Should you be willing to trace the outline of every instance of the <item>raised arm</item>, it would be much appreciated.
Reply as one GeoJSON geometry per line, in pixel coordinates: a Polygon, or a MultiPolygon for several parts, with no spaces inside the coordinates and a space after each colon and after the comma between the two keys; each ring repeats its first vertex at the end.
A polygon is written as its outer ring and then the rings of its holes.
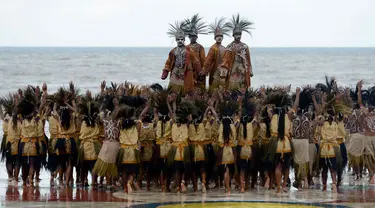
{"type": "Polygon", "coordinates": [[[361,91],[362,93],[363,81],[364,80],[360,80],[357,84],[357,88],[358,90],[357,94],[358,98],[358,104],[361,106],[359,107],[363,107],[362,95],[361,91]]]}
{"type": "Polygon", "coordinates": [[[149,110],[150,106],[148,102],[145,107],[142,111],[139,117],[139,120],[142,121],[149,110]]]}
{"type": "Polygon", "coordinates": [[[314,107],[317,114],[318,115],[320,115],[321,112],[320,107],[316,100],[315,94],[313,94],[312,97],[314,107]]]}

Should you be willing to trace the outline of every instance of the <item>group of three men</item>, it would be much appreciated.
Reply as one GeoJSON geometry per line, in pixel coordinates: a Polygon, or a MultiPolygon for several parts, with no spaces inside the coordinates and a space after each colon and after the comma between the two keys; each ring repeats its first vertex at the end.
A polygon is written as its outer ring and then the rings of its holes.
{"type": "Polygon", "coordinates": [[[212,33],[216,42],[210,49],[206,58],[204,47],[197,42],[198,34],[205,34],[207,26],[202,22],[202,18],[197,14],[190,19],[180,22],[178,22],[174,25],[170,24],[171,27],[168,33],[170,36],[174,37],[177,43],[177,47],[173,48],[170,52],[161,76],[161,79],[165,80],[170,75],[169,89],[175,92],[182,92],[187,93],[197,88],[204,90],[206,89],[206,76],[209,76],[209,89],[211,90],[221,86],[227,89],[232,90],[242,88],[247,88],[251,86],[250,78],[253,74],[250,56],[249,48],[245,43],[241,42],[242,32],[246,32],[250,34],[250,30],[253,23],[241,18],[238,14],[233,16],[231,20],[226,22],[224,18],[216,19],[216,21],[208,27],[208,33],[212,33]],[[228,35],[231,29],[234,40],[226,48],[222,45],[223,35],[228,35]],[[187,34],[190,40],[190,45],[185,46],[185,37],[187,34]]]}

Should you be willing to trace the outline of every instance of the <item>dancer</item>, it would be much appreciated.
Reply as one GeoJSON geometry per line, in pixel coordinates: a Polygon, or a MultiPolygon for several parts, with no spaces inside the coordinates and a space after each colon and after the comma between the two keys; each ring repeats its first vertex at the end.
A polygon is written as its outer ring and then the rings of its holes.
{"type": "Polygon", "coordinates": [[[305,87],[300,94],[299,104],[297,102],[297,112],[295,117],[292,122],[293,138],[292,143],[294,150],[293,159],[295,164],[294,164],[296,183],[296,188],[302,191],[302,186],[303,184],[306,190],[308,187],[308,182],[307,178],[309,170],[309,157],[310,155],[306,153],[309,152],[309,139],[311,131],[311,122],[308,115],[308,111],[309,107],[313,102],[311,97],[312,93],[312,89],[305,87]]]}
{"type": "Polygon", "coordinates": [[[168,153],[168,166],[172,168],[175,175],[174,178],[177,185],[177,193],[183,193],[187,192],[187,187],[185,183],[190,176],[191,166],[191,158],[190,151],[188,143],[189,132],[188,127],[188,121],[191,117],[193,106],[192,108],[193,103],[190,101],[182,101],[177,106],[175,97],[171,97],[167,100],[167,104],[170,112],[173,112],[171,134],[172,146],[168,153]],[[173,102],[173,108],[169,105],[173,102]]]}
{"type": "Polygon", "coordinates": [[[141,163],[141,170],[143,171],[143,175],[139,177],[139,186],[142,187],[142,182],[143,176],[144,176],[145,176],[146,182],[146,188],[149,192],[150,190],[151,180],[154,175],[155,172],[152,168],[152,160],[153,152],[155,144],[156,134],[155,128],[156,124],[154,121],[153,109],[149,110],[150,108],[150,103],[147,103],[146,110],[145,108],[146,113],[142,120],[142,123],[140,131],[139,140],[141,147],[140,157],[141,163]]]}
{"type": "Polygon", "coordinates": [[[220,86],[225,87],[225,78],[220,76],[220,68],[225,51],[225,48],[222,44],[223,39],[224,35],[229,36],[229,29],[225,23],[225,18],[219,18],[221,19],[216,19],[214,23],[209,26],[209,33],[213,33],[214,35],[215,44],[211,46],[203,66],[204,73],[209,75],[209,89],[212,90],[217,88],[220,86]]]}
{"type": "Polygon", "coordinates": [[[226,47],[226,51],[223,58],[221,66],[221,70],[220,77],[226,77],[226,87],[231,90],[239,89],[243,87],[248,88],[251,86],[251,82],[250,78],[253,74],[252,66],[250,56],[250,52],[249,48],[245,43],[241,42],[242,32],[245,32],[251,35],[251,31],[253,23],[241,18],[239,14],[233,15],[231,21],[226,24],[233,31],[233,35],[234,41],[226,47]]]}
{"type": "Polygon", "coordinates": [[[222,100],[219,106],[220,113],[221,117],[221,122],[219,128],[219,135],[217,143],[219,144],[220,148],[217,154],[217,162],[219,169],[220,176],[224,178],[226,193],[230,193],[231,187],[230,180],[234,175],[235,171],[236,157],[237,157],[235,145],[236,139],[237,137],[236,126],[238,126],[239,121],[233,121],[233,117],[237,114],[239,108],[238,102],[234,100],[222,100]]]}
{"type": "Polygon", "coordinates": [[[243,108],[242,113],[240,110],[241,122],[238,131],[237,136],[238,140],[237,153],[238,153],[237,160],[237,164],[240,174],[240,193],[245,193],[245,185],[252,171],[252,160],[255,160],[252,149],[253,149],[253,140],[255,140],[255,134],[258,130],[258,126],[255,117],[254,119],[255,108],[253,104],[246,98],[244,102],[244,106],[239,109],[243,108]]]}
{"type": "Polygon", "coordinates": [[[284,192],[288,192],[286,188],[287,182],[289,178],[289,171],[293,154],[291,142],[290,140],[292,128],[291,120],[299,102],[300,88],[296,88],[296,98],[293,106],[290,110],[286,110],[292,105],[291,97],[287,93],[288,89],[284,89],[272,92],[267,96],[265,103],[269,105],[268,110],[267,108],[269,118],[271,121],[270,129],[271,131],[271,138],[269,143],[268,152],[268,160],[273,164],[272,167],[275,171],[276,189],[276,193],[281,193],[281,181],[283,176],[282,191],[284,192]]]}
{"type": "MultiPolygon", "coordinates": [[[[364,160],[367,167],[369,171],[369,184],[375,184],[375,129],[374,125],[375,121],[375,113],[374,109],[375,103],[375,90],[374,88],[370,88],[369,96],[368,101],[368,107],[366,108],[364,107],[361,94],[358,94],[358,102],[361,107],[361,108],[364,113],[364,122],[363,129],[364,127],[365,145],[364,160]]],[[[358,82],[358,91],[361,92],[363,86],[363,82],[362,80],[358,82]]]]}
{"type": "Polygon", "coordinates": [[[18,182],[19,171],[20,169],[18,158],[19,146],[22,125],[21,120],[17,114],[16,108],[19,99],[17,94],[9,94],[9,96],[4,98],[0,99],[0,117],[3,121],[3,128],[4,134],[2,142],[2,162],[5,158],[6,162],[6,167],[8,175],[8,182],[18,182]],[[3,115],[3,111],[2,107],[4,107],[5,112],[5,116],[3,115]]]}
{"type": "Polygon", "coordinates": [[[34,187],[34,178],[36,171],[40,164],[40,148],[38,138],[39,135],[38,128],[43,125],[40,117],[43,117],[43,115],[38,116],[37,112],[39,107],[39,112],[42,112],[41,108],[42,108],[45,101],[45,94],[43,95],[41,105],[37,106],[35,90],[32,86],[28,86],[24,91],[19,90],[20,101],[18,102],[17,109],[17,114],[20,114],[22,119],[21,135],[20,136],[21,138],[19,150],[19,155],[20,163],[22,167],[22,178],[24,186],[34,187]]]}
{"type": "Polygon", "coordinates": [[[76,124],[77,110],[75,100],[73,99],[74,95],[60,87],[56,95],[56,101],[54,107],[53,114],[58,121],[58,134],[55,148],[58,161],[60,175],[59,182],[60,180],[60,185],[64,185],[63,178],[62,176],[65,176],[65,186],[70,187],[72,184],[72,176],[73,164],[76,163],[76,152],[77,150],[75,138],[76,132],[76,124]]]}
{"type": "Polygon", "coordinates": [[[189,92],[195,88],[194,79],[194,73],[200,74],[201,68],[200,62],[194,52],[191,48],[185,46],[186,22],[179,23],[177,21],[175,25],[170,24],[168,35],[175,37],[177,43],[177,47],[173,48],[170,52],[161,76],[161,79],[164,80],[167,78],[169,73],[171,73],[170,80],[168,88],[174,92],[178,93],[182,92],[185,93],[189,92]]]}
{"type": "Polygon", "coordinates": [[[363,104],[362,98],[363,90],[358,88],[360,83],[357,83],[355,91],[351,91],[351,95],[354,105],[352,113],[348,116],[347,121],[345,124],[345,129],[349,130],[350,136],[347,146],[348,157],[350,165],[353,169],[357,180],[362,178],[363,160],[363,154],[365,150],[364,122],[365,118],[365,113],[361,110],[360,99],[363,104]]]}
{"type": "Polygon", "coordinates": [[[118,168],[116,162],[116,160],[120,145],[119,142],[119,123],[116,119],[118,111],[118,101],[115,97],[118,92],[118,87],[113,85],[105,91],[105,81],[103,81],[101,85],[101,95],[103,98],[103,102],[100,108],[104,126],[104,133],[105,137],[96,162],[92,172],[96,174],[101,177],[106,177],[106,182],[107,187],[114,191],[116,190],[116,181],[118,174],[118,168]]]}
{"type": "MultiPolygon", "coordinates": [[[[99,119],[99,109],[98,105],[91,95],[91,91],[87,91],[85,97],[80,98],[80,102],[78,105],[78,110],[79,114],[83,116],[83,120],[80,132],[79,141],[77,145],[78,149],[78,166],[80,166],[80,170],[81,175],[76,176],[81,178],[80,180],[83,184],[80,186],[89,186],[87,179],[89,170],[91,172],[96,162],[101,146],[99,139],[100,134],[99,119]]],[[[92,183],[93,189],[97,189],[97,175],[94,171],[92,174],[92,183]]]]}
{"type": "MultiPolygon", "coordinates": [[[[191,48],[199,61],[201,68],[203,68],[205,60],[205,52],[204,48],[201,44],[197,43],[198,35],[201,34],[206,34],[206,30],[207,26],[202,20],[202,17],[199,16],[199,14],[195,14],[189,19],[185,20],[186,24],[186,29],[190,40],[190,44],[187,47],[191,48]]],[[[203,71],[195,71],[194,74],[195,81],[196,83],[196,87],[200,88],[201,90],[205,90],[206,81],[204,76],[203,71]]]]}

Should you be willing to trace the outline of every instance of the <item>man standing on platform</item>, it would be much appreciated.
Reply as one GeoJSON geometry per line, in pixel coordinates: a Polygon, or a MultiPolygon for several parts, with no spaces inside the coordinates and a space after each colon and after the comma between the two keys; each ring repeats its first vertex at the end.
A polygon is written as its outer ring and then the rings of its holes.
{"type": "Polygon", "coordinates": [[[241,42],[242,32],[246,32],[251,35],[250,29],[254,29],[251,27],[253,23],[247,20],[240,18],[239,14],[232,16],[231,21],[226,24],[229,28],[233,30],[234,41],[227,46],[223,59],[221,66],[221,77],[226,77],[226,84],[228,89],[232,90],[239,89],[244,87],[248,88],[251,86],[251,82],[250,78],[253,74],[250,56],[249,47],[245,43],[241,42]]]}
{"type": "Polygon", "coordinates": [[[216,19],[214,23],[209,26],[209,33],[213,33],[216,43],[213,45],[211,47],[206,58],[205,63],[203,67],[203,70],[206,75],[209,74],[209,89],[211,90],[217,88],[221,86],[225,87],[225,78],[221,78],[220,76],[220,72],[219,68],[222,62],[222,58],[223,58],[225,52],[225,48],[222,44],[222,42],[224,35],[229,36],[228,32],[230,32],[228,28],[225,24],[225,19],[223,18],[219,18],[221,19],[216,19]]]}
{"type": "Polygon", "coordinates": [[[170,28],[167,34],[175,38],[177,43],[177,47],[173,48],[170,52],[161,76],[161,79],[164,80],[167,78],[169,73],[171,73],[169,85],[167,89],[176,93],[186,93],[192,90],[195,86],[194,79],[194,72],[200,73],[201,69],[201,66],[199,61],[193,50],[185,46],[185,36],[186,22],[179,23],[177,21],[175,25],[170,24],[170,28]]]}
{"type": "MultiPolygon", "coordinates": [[[[203,21],[202,22],[202,17],[199,17],[199,14],[196,14],[191,17],[191,19],[186,19],[186,25],[190,41],[189,47],[195,52],[195,54],[199,60],[201,67],[203,67],[205,59],[205,52],[204,48],[201,44],[197,43],[198,35],[199,34],[206,34],[206,27],[207,27],[203,21]]],[[[206,83],[205,77],[203,74],[196,71],[194,74],[194,76],[196,83],[196,87],[197,87],[203,90],[205,89],[205,81],[206,83]]]]}

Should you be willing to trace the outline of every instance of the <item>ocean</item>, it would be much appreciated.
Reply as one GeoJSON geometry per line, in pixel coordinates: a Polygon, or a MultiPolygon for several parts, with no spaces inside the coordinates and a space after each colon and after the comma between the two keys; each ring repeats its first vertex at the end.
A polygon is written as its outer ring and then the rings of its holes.
{"type": "MultiPolygon", "coordinates": [[[[160,76],[169,52],[171,48],[123,48],[119,47],[107,48],[73,47],[0,47],[0,76],[1,80],[0,91],[0,97],[10,92],[15,92],[18,88],[22,88],[28,85],[40,85],[46,81],[49,93],[54,93],[59,86],[67,86],[71,80],[80,88],[82,93],[88,90],[95,92],[100,91],[100,82],[104,80],[108,82],[112,81],[120,83],[127,81],[137,84],[146,84],[159,83],[166,86],[169,81],[161,81],[160,76]]],[[[356,82],[361,79],[365,79],[365,85],[373,85],[375,76],[375,48],[251,48],[251,54],[254,76],[251,83],[255,88],[264,85],[287,85],[291,84],[293,88],[309,84],[315,84],[323,81],[326,74],[337,78],[339,84],[355,86],[356,82]]],[[[6,172],[0,174],[0,180],[6,179],[6,172]]],[[[3,134],[0,121],[0,139],[3,134]]],[[[48,178],[48,173],[42,176],[48,178]]]]}

